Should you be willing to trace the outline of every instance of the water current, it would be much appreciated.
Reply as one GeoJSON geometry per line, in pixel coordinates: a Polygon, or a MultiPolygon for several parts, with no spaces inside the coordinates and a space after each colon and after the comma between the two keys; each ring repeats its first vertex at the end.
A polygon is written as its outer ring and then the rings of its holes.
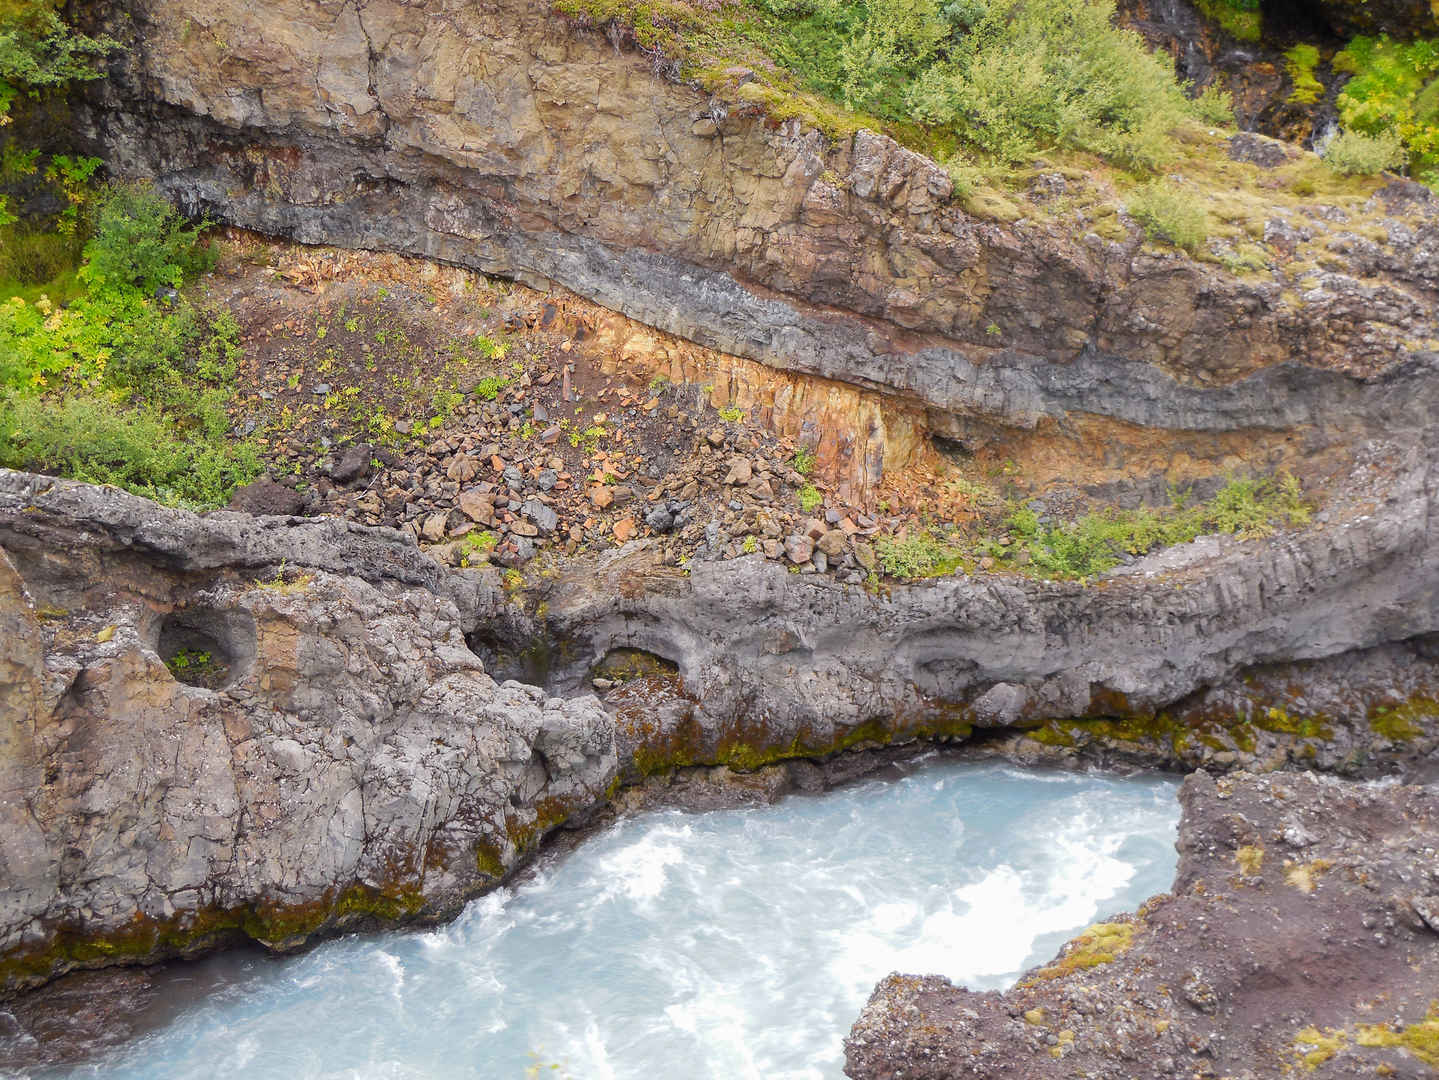
{"type": "Polygon", "coordinates": [[[547,858],[524,881],[474,901],[455,922],[430,932],[349,937],[288,959],[244,952],[176,968],[164,981],[165,1022],[102,1061],[45,1076],[145,1080],[382,1080],[551,1077],[578,1080],[828,1080],[842,1076],[842,1039],[876,981],[890,971],[940,974],[975,988],[1004,988],[1082,928],[1169,888],[1175,862],[1176,782],[1168,778],[1093,776],[931,760],[898,779],[875,779],[816,797],[791,797],[773,806],[701,813],[655,812],[624,820],[564,855],[547,858]]]}

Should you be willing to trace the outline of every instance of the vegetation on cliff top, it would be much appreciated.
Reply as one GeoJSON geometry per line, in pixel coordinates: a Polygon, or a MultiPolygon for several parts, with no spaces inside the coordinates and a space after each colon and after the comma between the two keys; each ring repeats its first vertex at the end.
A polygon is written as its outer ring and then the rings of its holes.
{"type": "Polygon", "coordinates": [[[737,96],[766,106],[779,115],[799,115],[837,136],[865,127],[884,129],[943,158],[977,158],[1009,165],[1049,148],[1070,148],[1091,152],[1124,167],[1148,173],[1177,157],[1172,130],[1191,121],[1226,122],[1230,114],[1222,95],[1186,96],[1168,57],[1150,52],[1136,33],[1115,27],[1113,0],[828,0],[750,0],[710,9],[673,0],[558,0],[561,12],[593,22],[626,25],[642,49],[677,59],[683,74],[713,88],[733,79],[737,62],[751,65],[737,96]]]}

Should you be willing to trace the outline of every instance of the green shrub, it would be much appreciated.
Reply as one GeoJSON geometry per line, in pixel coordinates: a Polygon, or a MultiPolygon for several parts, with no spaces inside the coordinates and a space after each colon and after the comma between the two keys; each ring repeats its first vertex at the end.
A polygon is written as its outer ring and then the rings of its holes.
{"type": "Polygon", "coordinates": [[[213,259],[209,251],[196,244],[201,227],[190,226],[171,206],[146,188],[130,185],[114,185],[101,196],[96,212],[96,232],[84,249],[85,265],[81,273],[82,280],[103,289],[132,288],[148,295],[163,287],[178,288],[184,281],[211,267],[213,259]]]}
{"type": "Polygon", "coordinates": [[[1209,220],[1207,213],[1196,201],[1170,183],[1157,181],[1138,190],[1127,202],[1127,211],[1143,227],[1149,239],[1165,242],[1192,252],[1196,251],[1208,236],[1209,220]]]}
{"type": "Polygon", "coordinates": [[[1344,131],[1334,136],[1324,150],[1322,157],[1328,166],[1341,175],[1374,175],[1403,165],[1407,157],[1402,141],[1397,132],[1391,131],[1372,136],[1355,131],[1344,131]]]}
{"type": "MultiPolygon", "coordinates": [[[[1378,38],[1360,37],[1353,40],[1333,61],[1334,70],[1352,74],[1336,101],[1341,127],[1347,132],[1379,137],[1397,135],[1402,143],[1412,174],[1439,190],[1439,40],[1419,40],[1407,43],[1395,42],[1385,36],[1378,38]]],[[[1364,148],[1359,152],[1373,162],[1378,148],[1364,148]]],[[[1383,166],[1396,169],[1402,162],[1383,166]]]]}
{"type": "Polygon", "coordinates": [[[954,555],[952,550],[926,529],[902,536],[878,538],[875,545],[878,562],[886,575],[903,580],[911,580],[933,575],[954,555]]]}
{"type": "Polygon", "coordinates": [[[151,192],[127,187],[111,193],[101,202],[96,234],[84,247],[86,260],[78,275],[84,291],[65,308],[47,298],[12,297],[0,303],[0,466],[53,472],[91,482],[115,484],[167,502],[204,507],[224,504],[235,486],[254,478],[261,464],[253,444],[230,439],[228,406],[241,353],[238,326],[230,313],[199,311],[183,297],[158,301],[147,290],[162,284],[180,284],[207,263],[207,254],[197,251],[196,232],[151,192]]]}
{"type": "Polygon", "coordinates": [[[927,123],[954,127],[966,140],[1009,162],[1025,161],[1046,145],[1069,146],[1091,151],[1127,167],[1150,171],[1175,155],[1170,132],[1202,112],[1183,95],[1167,55],[1151,53],[1136,33],[1115,27],[1112,0],[991,0],[982,18],[951,47],[947,57],[922,71],[905,97],[914,116],[927,123]]]}
{"type": "Polygon", "coordinates": [[[807,483],[799,489],[798,496],[799,504],[803,512],[809,513],[816,509],[822,502],[822,496],[815,485],[811,483],[807,483]]]}

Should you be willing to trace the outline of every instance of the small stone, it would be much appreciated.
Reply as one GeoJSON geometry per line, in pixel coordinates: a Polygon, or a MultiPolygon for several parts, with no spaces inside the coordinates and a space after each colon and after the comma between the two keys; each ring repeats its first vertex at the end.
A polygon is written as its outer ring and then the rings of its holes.
{"type": "Polygon", "coordinates": [[[494,495],[474,489],[469,489],[461,492],[457,502],[459,510],[473,521],[485,525],[494,525],[494,495]]]}
{"type": "Polygon", "coordinates": [[[602,510],[610,506],[614,501],[614,496],[608,487],[601,485],[597,485],[590,488],[587,493],[591,505],[602,510]]]}
{"type": "Polygon", "coordinates": [[[543,532],[547,534],[553,532],[558,524],[558,514],[550,507],[536,499],[529,499],[521,506],[521,513],[530,520],[543,532]]]}
{"type": "Polygon", "coordinates": [[[723,429],[716,428],[707,433],[706,438],[711,446],[717,448],[723,445],[725,438],[725,434],[723,429]]]}
{"type": "Polygon", "coordinates": [[[675,516],[667,507],[658,506],[648,512],[645,516],[645,524],[657,532],[669,532],[675,525],[675,516]]]}
{"type": "Polygon", "coordinates": [[[837,528],[825,531],[818,540],[816,545],[821,552],[830,557],[837,557],[843,553],[847,545],[847,538],[844,532],[837,528]]]}
{"type": "Polygon", "coordinates": [[[792,534],[784,540],[784,550],[786,555],[793,564],[798,565],[809,562],[813,554],[813,543],[808,536],[797,534],[792,534]]]}
{"type": "Polygon", "coordinates": [[[817,540],[828,531],[824,523],[815,519],[808,519],[804,524],[804,533],[812,540],[817,540]]]}
{"type": "Polygon", "coordinates": [[[784,548],[780,541],[772,539],[767,539],[762,542],[762,549],[765,556],[770,559],[779,559],[784,552],[784,548]]]}
{"type": "Polygon", "coordinates": [[[980,559],[978,564],[980,569],[984,571],[992,570],[995,565],[995,560],[989,556],[985,556],[980,559]]]}
{"type": "Polygon", "coordinates": [[[558,473],[553,469],[547,468],[540,471],[536,477],[536,485],[541,491],[546,492],[553,490],[558,480],[558,473]]]}
{"type": "Polygon", "coordinates": [[[615,539],[621,543],[627,542],[635,536],[637,526],[635,520],[631,517],[626,517],[614,523],[612,530],[615,539]]]}
{"type": "Polygon", "coordinates": [[[421,527],[421,534],[428,542],[437,543],[444,539],[446,534],[446,525],[448,514],[441,512],[437,512],[427,515],[421,527]]]}
{"type": "Polygon", "coordinates": [[[511,534],[521,537],[535,537],[539,535],[539,530],[537,526],[529,522],[522,520],[517,520],[509,524],[508,529],[511,534]]]}
{"type": "Polygon", "coordinates": [[[824,552],[818,550],[813,553],[811,561],[816,571],[820,573],[828,573],[829,565],[828,559],[824,552]]]}
{"type": "Polygon", "coordinates": [[[753,468],[751,463],[747,458],[736,457],[731,460],[728,471],[723,482],[727,485],[741,485],[749,483],[753,475],[753,468]]]}
{"type": "Polygon", "coordinates": [[[857,542],[854,547],[854,555],[861,567],[870,572],[875,572],[877,565],[876,555],[872,546],[865,542],[857,542]]]}
{"type": "Polygon", "coordinates": [[[539,437],[539,441],[543,444],[550,445],[557,441],[561,433],[561,429],[557,425],[546,428],[539,437]]]}
{"type": "Polygon", "coordinates": [[[478,475],[479,465],[469,454],[462,454],[455,457],[446,471],[447,477],[459,483],[468,483],[478,475]]]}
{"type": "Polygon", "coordinates": [[[316,396],[327,396],[331,391],[331,384],[321,382],[316,384],[312,388],[312,393],[316,396]]]}

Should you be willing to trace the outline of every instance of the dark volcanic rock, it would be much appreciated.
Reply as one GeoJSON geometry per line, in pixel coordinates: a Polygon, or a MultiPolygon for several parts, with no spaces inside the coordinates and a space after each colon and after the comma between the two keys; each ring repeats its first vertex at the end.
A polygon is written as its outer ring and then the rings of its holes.
{"type": "Polygon", "coordinates": [[[937,976],[890,975],[880,983],[846,1041],[847,1074],[857,1080],[952,1080],[964,1077],[1002,1078],[1277,1077],[1291,1072],[1318,1077],[1429,1076],[1439,1050],[1439,1014],[1430,1003],[1439,984],[1439,936],[1421,914],[1439,888],[1439,791],[1416,787],[1379,787],[1306,774],[1214,778],[1197,772],[1181,788],[1180,861],[1173,891],[1148,901],[1138,913],[1092,928],[1006,993],[967,991],[937,976]]]}
{"type": "Polygon", "coordinates": [[[227,508],[233,511],[260,516],[292,516],[302,514],[306,504],[305,497],[293,489],[280,484],[268,477],[261,478],[236,489],[227,508]]]}

